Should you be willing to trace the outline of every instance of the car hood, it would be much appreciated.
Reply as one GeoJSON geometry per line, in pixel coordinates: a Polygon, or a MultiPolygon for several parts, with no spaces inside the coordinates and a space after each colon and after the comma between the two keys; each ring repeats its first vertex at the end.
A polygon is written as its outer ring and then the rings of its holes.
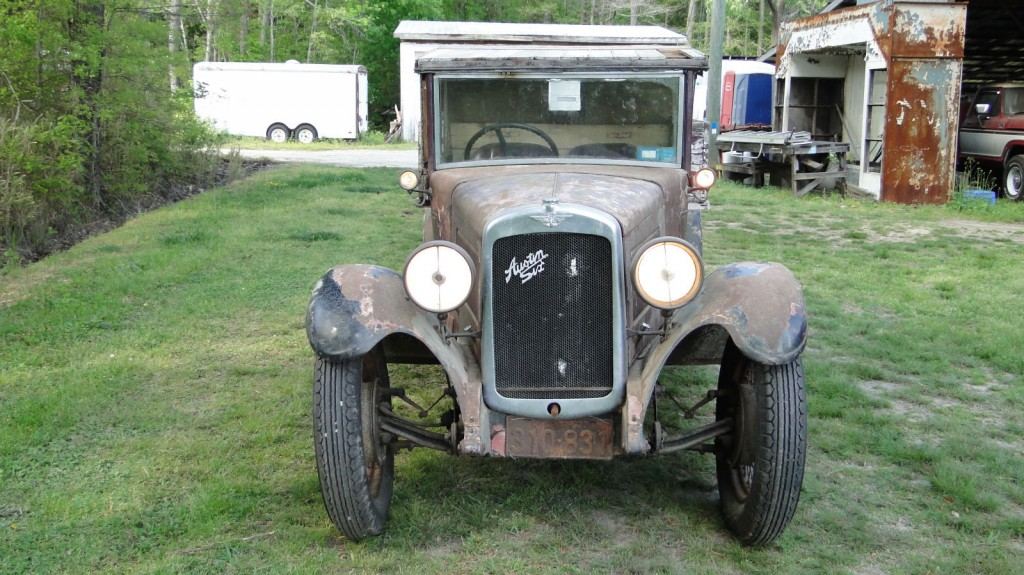
{"type": "Polygon", "coordinates": [[[478,258],[484,226],[493,218],[508,209],[526,205],[540,205],[545,200],[555,199],[562,204],[578,204],[601,210],[613,216],[621,226],[626,254],[631,254],[642,242],[659,235],[675,233],[682,214],[679,198],[685,192],[682,170],[657,170],[610,168],[592,168],[568,171],[563,167],[559,170],[544,171],[536,169],[480,168],[434,172],[431,182],[437,201],[438,216],[442,238],[456,241],[478,258]]]}

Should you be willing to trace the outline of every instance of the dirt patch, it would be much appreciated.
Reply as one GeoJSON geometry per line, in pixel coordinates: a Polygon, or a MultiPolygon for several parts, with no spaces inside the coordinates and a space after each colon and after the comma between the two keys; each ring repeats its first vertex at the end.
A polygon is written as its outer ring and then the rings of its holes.
{"type": "Polygon", "coordinates": [[[956,400],[944,397],[938,396],[934,396],[930,398],[930,402],[933,407],[941,409],[949,409],[957,407],[962,403],[956,400]]]}
{"type": "Polygon", "coordinates": [[[627,547],[633,543],[637,538],[636,530],[622,517],[605,510],[598,510],[591,513],[591,519],[595,525],[611,539],[615,541],[615,547],[627,547]]]}
{"type": "Polygon", "coordinates": [[[760,233],[758,231],[746,226],[744,222],[709,222],[704,224],[705,230],[718,228],[722,229],[736,230],[754,234],[760,233]]]}
{"type": "Polygon", "coordinates": [[[876,565],[862,565],[855,568],[852,572],[858,575],[887,575],[888,572],[884,570],[880,567],[876,565]]]}
{"type": "Polygon", "coordinates": [[[436,540],[422,550],[428,557],[441,558],[449,558],[454,556],[461,552],[463,547],[463,541],[460,537],[459,539],[436,540]]]}
{"type": "Polygon", "coordinates": [[[981,369],[984,379],[981,383],[973,382],[967,382],[967,389],[982,397],[986,397],[992,394],[1003,390],[1014,381],[1015,377],[1013,374],[992,368],[991,366],[982,366],[981,369]]]}
{"type": "Polygon", "coordinates": [[[939,221],[933,224],[923,222],[919,225],[898,226],[882,231],[874,229],[868,225],[860,227],[860,232],[865,236],[863,240],[872,243],[885,243],[910,244],[937,233],[950,234],[960,238],[976,240],[981,239],[988,240],[1003,239],[1018,243],[1024,244],[1024,224],[1017,224],[955,219],[939,221]]]}
{"type": "Polygon", "coordinates": [[[893,531],[899,533],[909,533],[914,529],[909,519],[902,517],[897,517],[894,521],[887,524],[887,527],[893,531]]]}
{"type": "Polygon", "coordinates": [[[782,225],[782,223],[776,227],[776,234],[781,235],[791,233],[803,236],[809,236],[824,240],[830,243],[838,242],[842,244],[842,231],[827,227],[827,223],[822,221],[826,226],[796,225],[789,223],[782,225]]]}
{"type": "Polygon", "coordinates": [[[1004,239],[1024,245],[1024,224],[1005,223],[958,219],[942,220],[939,225],[962,237],[976,239],[1004,239]]]}
{"type": "Polygon", "coordinates": [[[989,438],[988,442],[999,448],[1008,452],[1011,454],[1016,454],[1023,451],[1021,442],[1016,442],[1006,441],[1001,439],[989,438]]]}
{"type": "MultiPolygon", "coordinates": [[[[911,423],[919,423],[927,420],[936,414],[940,415],[951,410],[962,409],[979,425],[991,430],[1000,429],[1004,423],[981,403],[985,393],[979,393],[977,399],[962,400],[929,391],[915,396],[919,400],[913,402],[894,397],[907,388],[902,384],[876,380],[859,381],[859,387],[870,397],[887,403],[889,412],[911,423]]],[[[965,382],[964,387],[970,392],[981,387],[965,382]]]]}
{"type": "Polygon", "coordinates": [[[876,242],[887,243],[914,243],[923,237],[931,235],[931,230],[921,227],[905,227],[886,231],[885,233],[874,233],[864,227],[862,230],[869,234],[869,240],[876,242]]]}
{"type": "Polygon", "coordinates": [[[894,415],[906,421],[913,423],[919,423],[928,419],[931,415],[931,410],[929,405],[914,403],[891,397],[904,387],[900,384],[877,380],[869,380],[858,383],[860,387],[869,397],[889,403],[888,410],[894,415]]]}
{"type": "Polygon", "coordinates": [[[869,395],[877,399],[889,399],[886,395],[890,393],[894,393],[901,389],[902,385],[891,382],[876,380],[869,380],[860,382],[860,387],[869,395]]]}

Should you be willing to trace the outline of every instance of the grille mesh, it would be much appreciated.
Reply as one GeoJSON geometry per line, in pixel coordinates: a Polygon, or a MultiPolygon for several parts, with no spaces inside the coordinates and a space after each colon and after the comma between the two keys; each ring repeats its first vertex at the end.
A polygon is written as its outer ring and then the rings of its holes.
{"type": "Polygon", "coordinates": [[[613,380],[612,293],[611,244],[606,238],[587,234],[565,233],[536,233],[499,238],[493,247],[492,298],[496,390],[504,397],[522,399],[578,399],[603,397],[611,392],[613,380]]]}

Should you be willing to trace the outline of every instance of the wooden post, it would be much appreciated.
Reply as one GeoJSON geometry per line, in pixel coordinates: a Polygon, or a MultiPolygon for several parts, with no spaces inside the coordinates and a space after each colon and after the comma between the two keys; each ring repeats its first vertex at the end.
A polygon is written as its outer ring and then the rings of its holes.
{"type": "Polygon", "coordinates": [[[711,36],[707,94],[708,98],[707,112],[708,130],[708,147],[709,153],[714,154],[714,161],[708,163],[712,165],[718,165],[720,157],[719,152],[716,146],[721,114],[722,68],[725,10],[725,0],[712,0],[711,36]]]}

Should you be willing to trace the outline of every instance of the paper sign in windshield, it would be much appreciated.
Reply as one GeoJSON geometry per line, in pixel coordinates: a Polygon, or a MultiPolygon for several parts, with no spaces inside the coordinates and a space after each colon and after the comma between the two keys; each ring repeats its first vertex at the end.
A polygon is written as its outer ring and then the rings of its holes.
{"type": "Polygon", "coordinates": [[[549,89],[548,100],[549,111],[581,111],[580,81],[576,80],[552,80],[548,82],[549,89]]]}

